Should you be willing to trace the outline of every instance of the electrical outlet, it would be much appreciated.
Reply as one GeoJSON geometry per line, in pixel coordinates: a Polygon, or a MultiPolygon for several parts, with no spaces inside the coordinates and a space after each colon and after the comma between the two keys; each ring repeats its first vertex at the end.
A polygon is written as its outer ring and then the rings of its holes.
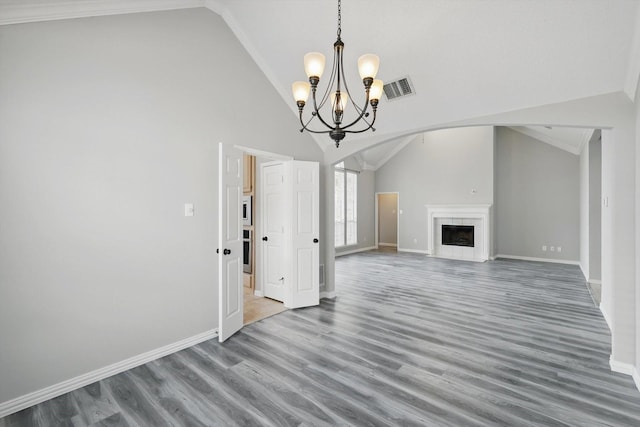
{"type": "Polygon", "coordinates": [[[413,240],[414,244],[417,244],[418,242],[418,241],[415,237],[413,240]]]}
{"type": "Polygon", "coordinates": [[[561,252],[562,251],[562,247],[560,246],[557,247],[557,252],[561,252]]]}
{"type": "Polygon", "coordinates": [[[547,246],[545,245],[542,246],[542,251],[547,251],[547,246]]]}
{"type": "Polygon", "coordinates": [[[555,251],[555,247],[553,246],[552,246],[550,247],[550,251],[553,251],[551,252],[555,251]]]}

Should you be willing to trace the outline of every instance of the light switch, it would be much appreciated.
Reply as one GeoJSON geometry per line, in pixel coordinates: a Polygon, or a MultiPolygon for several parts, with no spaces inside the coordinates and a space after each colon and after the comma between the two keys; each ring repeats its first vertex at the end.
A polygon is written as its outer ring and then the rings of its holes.
{"type": "Polygon", "coordinates": [[[185,210],[184,214],[187,218],[188,217],[194,216],[194,205],[191,203],[186,203],[184,206],[184,210],[185,210]]]}

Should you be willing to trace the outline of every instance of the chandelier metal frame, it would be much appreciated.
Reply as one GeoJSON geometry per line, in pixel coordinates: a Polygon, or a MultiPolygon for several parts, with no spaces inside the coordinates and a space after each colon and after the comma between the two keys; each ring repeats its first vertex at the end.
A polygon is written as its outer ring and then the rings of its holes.
{"type": "Polygon", "coordinates": [[[344,43],[341,38],[341,0],[338,0],[337,40],[334,44],[333,64],[330,77],[325,91],[318,102],[317,95],[320,78],[324,70],[324,55],[314,52],[305,55],[305,68],[309,81],[308,83],[300,81],[293,83],[292,88],[299,112],[299,119],[302,126],[300,132],[306,131],[317,134],[328,133],[337,149],[347,133],[360,133],[377,130],[373,127],[376,120],[379,101],[383,87],[383,82],[375,78],[379,65],[379,60],[376,55],[368,54],[361,56],[358,60],[358,66],[364,87],[366,96],[365,103],[363,108],[355,103],[349,91],[344,73],[343,57],[344,43]],[[357,118],[343,126],[344,112],[349,100],[357,113],[357,118]],[[305,123],[303,111],[311,91],[313,106],[311,116],[305,123]],[[320,111],[330,98],[331,100],[331,120],[325,120],[320,111]],[[311,129],[309,125],[316,118],[328,129],[324,130],[311,129]],[[351,128],[363,120],[365,127],[355,130],[351,128]],[[369,121],[369,105],[373,113],[373,118],[369,121]]]}

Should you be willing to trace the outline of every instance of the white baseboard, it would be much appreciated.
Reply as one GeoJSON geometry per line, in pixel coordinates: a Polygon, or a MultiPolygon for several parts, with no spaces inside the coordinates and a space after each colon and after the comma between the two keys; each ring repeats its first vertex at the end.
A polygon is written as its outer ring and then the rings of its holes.
{"type": "Polygon", "coordinates": [[[601,280],[593,279],[589,279],[588,282],[593,284],[597,284],[601,285],[602,284],[601,280]]]}
{"type": "Polygon", "coordinates": [[[488,260],[481,259],[465,258],[457,257],[453,257],[438,255],[428,255],[429,257],[436,258],[453,260],[458,261],[478,262],[483,263],[481,262],[485,262],[488,260]]]}
{"type": "Polygon", "coordinates": [[[635,367],[633,364],[621,362],[613,360],[612,356],[610,356],[610,366],[612,371],[628,375],[634,375],[635,367]]]}
{"type": "Polygon", "coordinates": [[[254,292],[254,296],[259,297],[264,297],[264,295],[263,291],[259,290],[255,290],[254,292]]]}
{"type": "Polygon", "coordinates": [[[398,252],[402,252],[415,253],[429,255],[429,252],[426,250],[410,249],[402,248],[398,247],[398,252]]]}
{"type": "Polygon", "coordinates": [[[638,390],[640,391],[640,371],[638,367],[634,367],[634,371],[633,372],[632,377],[638,390]]]}
{"type": "Polygon", "coordinates": [[[351,254],[373,250],[377,249],[377,247],[375,246],[372,246],[364,248],[359,248],[351,250],[340,252],[336,252],[334,257],[338,257],[351,254]]]}
{"type": "Polygon", "coordinates": [[[531,261],[539,262],[556,263],[562,264],[575,265],[579,266],[580,265],[579,261],[552,259],[543,258],[529,257],[510,255],[499,254],[495,256],[495,258],[512,259],[516,260],[531,261]]]}
{"type": "Polygon", "coordinates": [[[218,329],[214,329],[191,337],[132,357],[98,369],[27,394],[5,402],[0,403],[0,418],[53,398],[133,368],[200,343],[218,336],[218,329]]]}
{"type": "Polygon", "coordinates": [[[335,291],[327,291],[325,292],[320,292],[320,299],[332,299],[336,298],[337,295],[335,291]]]}
{"type": "Polygon", "coordinates": [[[386,243],[380,242],[379,241],[378,246],[398,247],[396,243],[386,243]]]}
{"type": "Polygon", "coordinates": [[[611,330],[611,324],[610,319],[608,314],[604,308],[602,301],[599,305],[599,308],[601,312],[602,313],[606,323],[610,330],[611,330]]]}

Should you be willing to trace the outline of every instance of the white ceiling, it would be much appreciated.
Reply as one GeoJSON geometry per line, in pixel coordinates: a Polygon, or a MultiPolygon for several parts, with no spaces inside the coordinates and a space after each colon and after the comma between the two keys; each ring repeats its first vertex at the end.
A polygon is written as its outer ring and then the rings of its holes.
{"type": "MultiPolygon", "coordinates": [[[[640,1],[629,0],[342,0],[342,37],[345,44],[345,65],[353,95],[361,85],[357,78],[356,59],[363,53],[377,53],[381,59],[379,78],[388,81],[410,75],[417,95],[391,102],[381,100],[375,134],[348,135],[345,144],[350,140],[369,139],[374,143],[394,140],[389,148],[403,142],[398,137],[462,120],[615,92],[625,92],[633,98],[640,68],[640,1]]],[[[290,82],[305,79],[302,58],[307,51],[322,51],[330,60],[336,35],[337,0],[87,0],[67,1],[45,0],[0,0],[0,24],[140,11],[205,6],[221,15],[296,115],[297,109],[290,93],[290,82]]],[[[568,130],[560,135],[557,131],[559,123],[547,123],[555,128],[536,134],[573,153],[585,130],[568,130]]],[[[320,135],[315,139],[323,148],[332,144],[327,135],[320,135]]],[[[377,162],[386,155],[376,152],[377,162]]]]}

